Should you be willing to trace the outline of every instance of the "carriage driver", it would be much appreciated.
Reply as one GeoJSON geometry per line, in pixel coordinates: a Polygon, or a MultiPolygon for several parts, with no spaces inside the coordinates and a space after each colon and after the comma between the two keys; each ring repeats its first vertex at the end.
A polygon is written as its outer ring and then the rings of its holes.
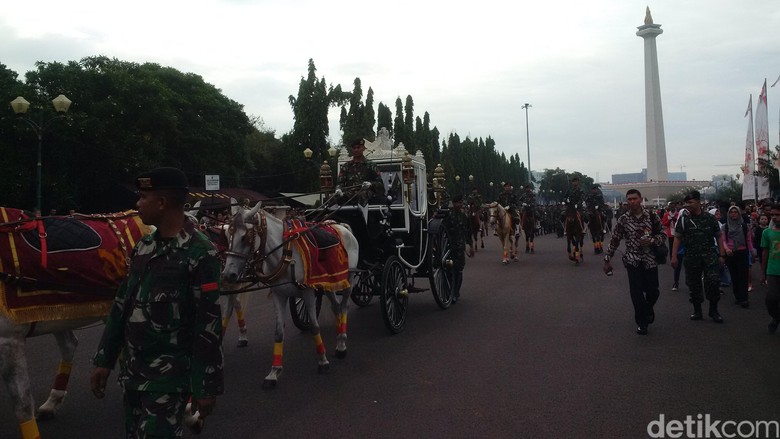
{"type": "Polygon", "coordinates": [[[512,190],[511,183],[505,181],[503,188],[503,192],[499,194],[497,202],[509,212],[512,218],[512,222],[514,226],[518,226],[520,221],[518,209],[520,203],[517,196],[512,190]]]}
{"type": "Polygon", "coordinates": [[[186,175],[177,168],[158,168],[138,176],[136,183],[140,197],[137,203],[138,214],[145,224],[156,226],[156,230],[139,241],[133,250],[128,274],[118,289],[98,348],[93,360],[95,366],[91,378],[91,389],[96,398],[104,398],[108,375],[118,362],[120,366],[118,380],[124,391],[124,410],[126,437],[141,437],[170,438],[183,436],[182,422],[188,400],[192,398],[193,414],[197,409],[202,419],[210,414],[216,402],[216,396],[223,393],[223,363],[221,309],[219,304],[221,264],[214,246],[209,240],[185,214],[184,205],[188,191],[186,175]]]}
{"type": "Polygon", "coordinates": [[[383,203],[384,191],[384,186],[381,180],[381,175],[376,166],[372,161],[366,159],[364,155],[366,148],[364,139],[361,137],[356,139],[351,143],[352,155],[352,159],[342,165],[339,171],[337,194],[342,191],[349,197],[356,196],[358,202],[362,205],[372,202],[383,203]]]}
{"type": "MultiPolygon", "coordinates": [[[[583,231],[584,229],[582,210],[585,196],[583,191],[580,187],[580,182],[579,177],[575,175],[571,179],[569,188],[564,196],[564,198],[567,209],[571,208],[575,210],[579,222],[583,231]]],[[[567,234],[567,232],[564,225],[564,234],[567,234]]]]}

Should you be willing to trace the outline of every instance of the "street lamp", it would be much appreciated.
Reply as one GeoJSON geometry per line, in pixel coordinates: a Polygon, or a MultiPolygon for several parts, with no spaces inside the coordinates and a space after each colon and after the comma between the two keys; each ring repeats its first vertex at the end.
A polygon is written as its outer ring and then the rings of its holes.
{"type": "Polygon", "coordinates": [[[30,103],[20,96],[9,103],[11,107],[18,119],[23,121],[31,127],[38,137],[37,166],[36,208],[42,213],[42,198],[41,194],[42,178],[42,139],[45,131],[53,121],[64,118],[72,102],[65,96],[61,94],[51,101],[54,108],[58,115],[47,120],[44,120],[42,112],[38,123],[24,116],[30,107],[30,103]]]}
{"type": "Polygon", "coordinates": [[[525,109],[526,126],[527,142],[528,169],[528,182],[531,183],[531,171],[530,148],[530,141],[528,127],[528,107],[532,107],[529,103],[525,103],[521,108],[525,109]]]}

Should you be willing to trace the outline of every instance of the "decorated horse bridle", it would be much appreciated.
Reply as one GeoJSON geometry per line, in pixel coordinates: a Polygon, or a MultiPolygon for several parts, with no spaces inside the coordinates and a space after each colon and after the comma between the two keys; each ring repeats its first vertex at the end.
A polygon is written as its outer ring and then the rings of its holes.
{"type": "Polygon", "coordinates": [[[275,248],[266,253],[265,248],[267,241],[267,232],[268,232],[266,215],[264,211],[260,210],[253,218],[254,221],[244,223],[247,227],[247,234],[244,238],[247,242],[250,249],[254,249],[257,236],[260,236],[260,244],[254,252],[245,254],[230,250],[233,246],[233,240],[235,237],[235,229],[232,223],[228,226],[228,248],[225,252],[225,256],[233,256],[247,260],[246,265],[255,273],[258,281],[263,283],[268,284],[275,280],[285,271],[292,261],[292,242],[299,237],[299,234],[292,235],[285,239],[275,248]],[[262,269],[263,261],[271,254],[282,248],[282,257],[279,263],[270,274],[263,273],[262,269]]]}

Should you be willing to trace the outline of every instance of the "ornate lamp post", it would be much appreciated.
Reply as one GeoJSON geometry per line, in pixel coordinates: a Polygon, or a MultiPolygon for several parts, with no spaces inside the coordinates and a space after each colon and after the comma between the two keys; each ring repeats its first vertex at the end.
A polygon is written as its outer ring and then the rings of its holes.
{"type": "Polygon", "coordinates": [[[36,207],[40,213],[42,210],[42,198],[41,194],[42,178],[42,144],[43,134],[53,121],[64,118],[72,102],[68,98],[61,94],[51,101],[53,106],[58,115],[45,121],[42,112],[38,122],[32,120],[25,116],[31,104],[20,96],[9,103],[11,107],[18,119],[23,121],[29,125],[36,134],[38,139],[37,162],[37,177],[36,200],[36,207]]]}

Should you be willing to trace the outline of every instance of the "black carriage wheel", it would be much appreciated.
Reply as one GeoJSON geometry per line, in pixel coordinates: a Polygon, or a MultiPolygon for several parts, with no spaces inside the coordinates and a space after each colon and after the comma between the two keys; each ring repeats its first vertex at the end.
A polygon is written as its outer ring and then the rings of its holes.
{"type": "Polygon", "coordinates": [[[361,307],[365,307],[371,302],[376,286],[376,278],[374,274],[371,270],[360,271],[356,277],[351,296],[352,301],[357,305],[361,307]]]}
{"type": "Polygon", "coordinates": [[[392,333],[396,334],[403,330],[407,314],[408,301],[407,278],[406,269],[396,256],[391,256],[387,260],[384,266],[382,278],[381,291],[381,304],[384,321],[392,333]]]}
{"type": "MultiPolygon", "coordinates": [[[[299,297],[290,297],[289,302],[291,316],[294,324],[299,330],[304,331],[310,330],[312,327],[312,323],[309,318],[308,312],[303,299],[299,297]]],[[[316,315],[319,317],[322,305],[322,301],[323,295],[319,292],[315,294],[316,298],[316,315]]]]}
{"type": "Polygon", "coordinates": [[[430,236],[429,240],[430,246],[429,251],[430,263],[430,267],[429,279],[434,298],[439,306],[443,309],[447,309],[452,304],[452,285],[453,281],[452,260],[452,250],[448,234],[445,227],[440,227],[437,233],[430,236]]]}

